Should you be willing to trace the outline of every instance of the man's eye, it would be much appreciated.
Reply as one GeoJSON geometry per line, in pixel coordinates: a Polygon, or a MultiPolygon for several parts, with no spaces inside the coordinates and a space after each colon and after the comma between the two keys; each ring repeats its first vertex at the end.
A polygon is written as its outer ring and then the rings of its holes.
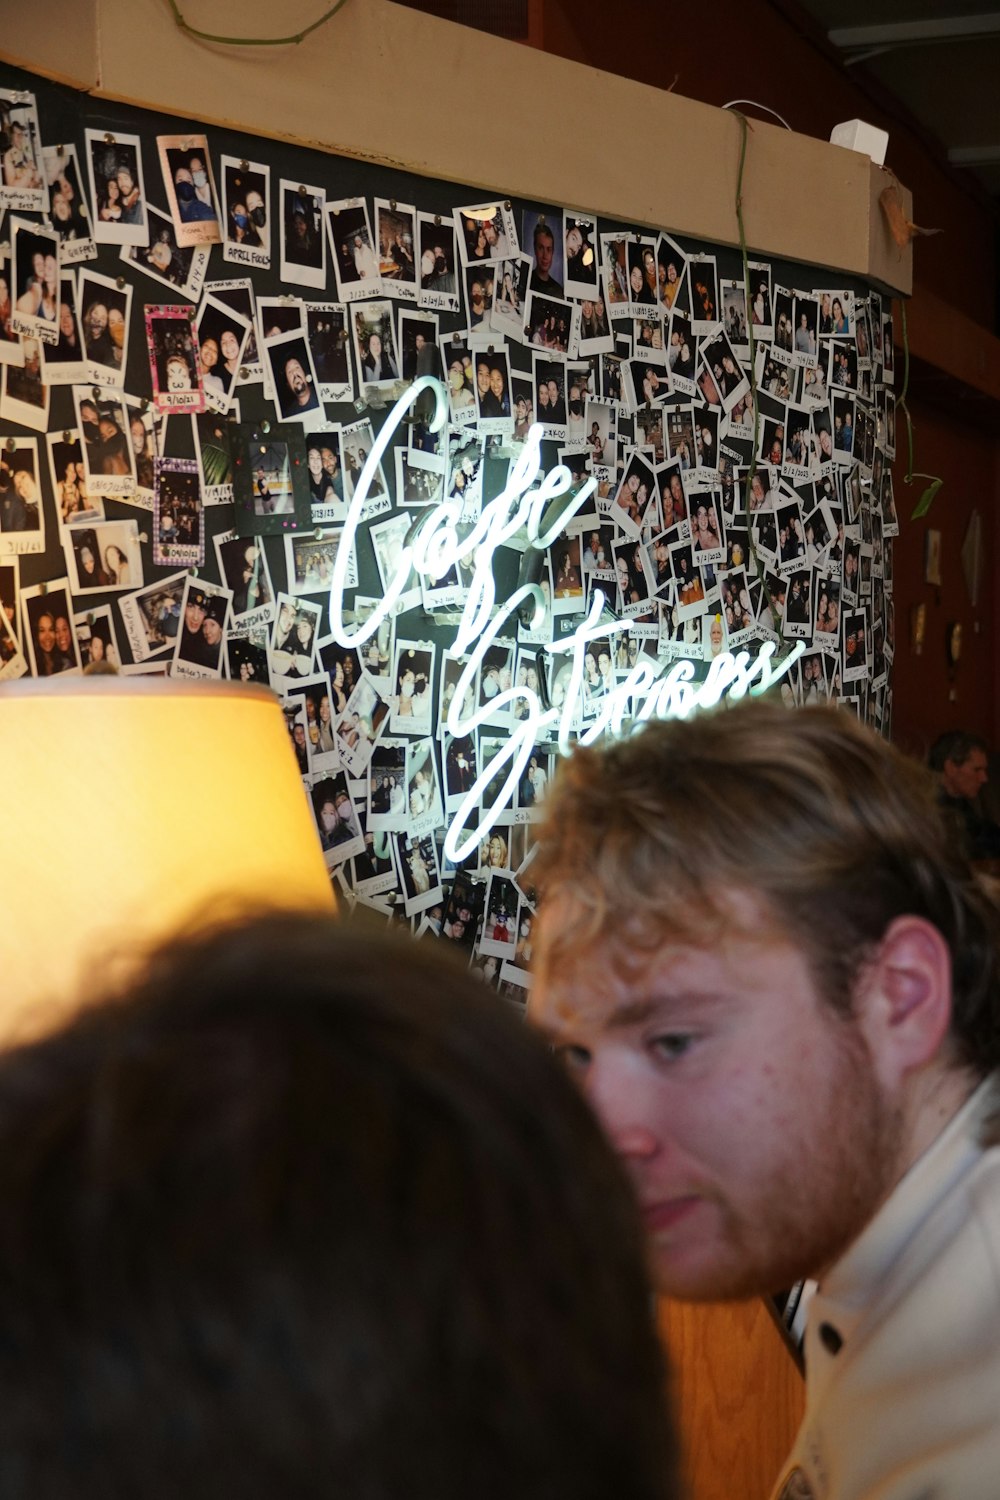
{"type": "Polygon", "coordinates": [[[553,1045],[552,1052],[557,1061],[569,1072],[582,1072],[588,1067],[591,1060],[591,1054],[586,1048],[573,1044],[553,1045]]]}
{"type": "Polygon", "coordinates": [[[682,1056],[691,1048],[695,1040],[694,1036],[686,1033],[669,1033],[652,1038],[651,1046],[654,1052],[660,1057],[671,1061],[682,1056]]]}

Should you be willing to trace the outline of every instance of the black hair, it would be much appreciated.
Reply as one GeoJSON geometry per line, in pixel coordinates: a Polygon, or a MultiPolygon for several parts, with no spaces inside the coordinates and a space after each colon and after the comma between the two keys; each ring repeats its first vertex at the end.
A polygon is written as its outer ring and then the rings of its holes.
{"type": "Polygon", "coordinates": [[[673,1490],[673,1452],[637,1215],[624,1175],[583,1100],[537,1038],[442,951],[380,930],[374,938],[326,918],[280,914],[201,935],[155,953],[128,995],[96,1003],[60,1032],[0,1058],[0,1495],[6,1500],[177,1500],[303,1500],[321,1495],[356,1500],[608,1500],[664,1500],[673,1490]]]}

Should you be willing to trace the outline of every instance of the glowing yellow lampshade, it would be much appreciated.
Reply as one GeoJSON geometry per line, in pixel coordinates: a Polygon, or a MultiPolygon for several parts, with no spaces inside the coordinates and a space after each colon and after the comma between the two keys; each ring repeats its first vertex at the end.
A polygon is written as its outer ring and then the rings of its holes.
{"type": "Polygon", "coordinates": [[[0,687],[0,1038],[43,1029],[102,979],[119,956],[198,923],[266,905],[335,911],[330,881],[278,701],[266,690],[232,684],[184,684],[165,680],[79,677],[14,683],[0,687]]]}

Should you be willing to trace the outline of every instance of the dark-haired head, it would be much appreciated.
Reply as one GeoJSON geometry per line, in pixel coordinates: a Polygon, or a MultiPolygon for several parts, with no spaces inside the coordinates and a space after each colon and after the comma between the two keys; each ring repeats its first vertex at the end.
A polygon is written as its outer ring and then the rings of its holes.
{"type": "Polygon", "coordinates": [[[60,1033],[0,1058],[0,1359],[4,1492],[37,1500],[76,1497],[316,1497],[386,1500],[423,1493],[439,1500],[669,1496],[673,1457],[637,1220],[629,1190],[587,1107],[536,1037],[433,947],[310,917],[279,915],[198,937],[155,954],[130,994],[97,1002],[60,1033]]]}

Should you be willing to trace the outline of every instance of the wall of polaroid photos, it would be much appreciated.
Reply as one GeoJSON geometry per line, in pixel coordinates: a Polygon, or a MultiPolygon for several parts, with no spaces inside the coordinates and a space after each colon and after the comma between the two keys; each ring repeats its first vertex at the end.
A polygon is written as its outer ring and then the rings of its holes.
{"type": "MultiPolygon", "coordinates": [[[[602,219],[563,206],[484,198],[451,185],[100,101],[9,69],[0,70],[0,370],[0,676],[114,672],[265,683],[278,695],[332,876],[345,894],[463,945],[475,966],[516,1000],[530,983],[533,831],[559,749],[553,722],[525,747],[538,703],[557,708],[564,740],[628,723],[667,676],[704,681],[721,652],[799,651],[777,688],[790,704],[829,698],[888,731],[893,640],[891,540],[898,530],[888,459],[894,454],[891,319],[877,292],[818,269],[751,258],[747,287],[737,251],[602,219]],[[496,513],[541,483],[578,498],[534,548],[525,524],[501,526],[496,513]],[[441,570],[407,563],[416,525],[447,513],[467,549],[441,570]],[[484,554],[500,611],[474,659],[449,652],[472,598],[481,605],[484,554]],[[444,382],[448,421],[432,431],[433,387],[390,420],[413,380],[429,374],[444,382]],[[352,630],[383,615],[366,641],[348,647],[328,625],[335,573],[338,613],[352,630]],[[526,577],[542,588],[544,619],[504,603],[526,577]],[[442,850],[455,817],[479,835],[457,865],[442,850]],[[600,589],[605,633],[582,641],[600,589]],[[389,439],[367,485],[358,483],[379,436],[389,439]],[[479,719],[466,734],[446,729],[457,694],[463,722],[479,719]]],[[[205,776],[226,774],[220,747],[205,746],[205,776]]]]}

